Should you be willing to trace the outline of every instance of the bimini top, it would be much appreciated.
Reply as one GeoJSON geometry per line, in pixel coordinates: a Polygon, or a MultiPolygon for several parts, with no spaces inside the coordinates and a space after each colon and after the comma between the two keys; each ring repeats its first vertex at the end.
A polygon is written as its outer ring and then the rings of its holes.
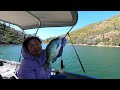
{"type": "Polygon", "coordinates": [[[0,11],[0,20],[6,22],[19,26],[20,28],[24,30],[36,28],[41,27],[50,27],[65,26],[71,26],[75,25],[78,19],[78,12],[76,11],[0,11]]]}

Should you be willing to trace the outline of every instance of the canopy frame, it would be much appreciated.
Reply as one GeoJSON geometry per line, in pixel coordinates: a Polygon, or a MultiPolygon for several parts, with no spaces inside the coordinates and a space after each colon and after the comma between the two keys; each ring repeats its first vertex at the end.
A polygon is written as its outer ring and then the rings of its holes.
{"type": "Polygon", "coordinates": [[[9,23],[15,25],[19,27],[23,30],[33,29],[35,28],[52,27],[61,27],[68,26],[72,26],[76,24],[78,19],[78,12],[76,11],[0,11],[0,19],[1,21],[9,23]],[[28,20],[31,19],[31,21],[29,22],[26,21],[28,20]],[[26,22],[21,22],[23,21],[20,19],[22,19],[26,22]],[[25,25],[23,23],[27,24],[24,26],[21,25],[25,25]],[[61,16],[63,14],[66,16],[61,16]],[[12,15],[14,15],[13,17],[12,19],[12,15]],[[44,21],[47,20],[48,17],[48,21],[44,21]],[[45,16],[43,15],[48,14],[45,16]],[[23,16],[27,15],[26,16],[26,17],[23,16]],[[54,21],[51,20],[53,19],[54,21]],[[35,21],[35,25],[34,23],[35,21]],[[57,16],[58,15],[60,16],[57,16]],[[15,20],[12,20],[13,19],[15,20]]]}

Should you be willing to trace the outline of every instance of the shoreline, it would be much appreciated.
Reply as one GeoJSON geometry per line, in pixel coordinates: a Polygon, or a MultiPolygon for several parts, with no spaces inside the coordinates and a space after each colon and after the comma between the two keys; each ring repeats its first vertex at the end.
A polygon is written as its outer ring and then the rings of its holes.
{"type": "MultiPolygon", "coordinates": [[[[120,46],[116,46],[106,45],[93,45],[81,44],[74,44],[73,45],[84,46],[89,46],[102,47],[115,47],[119,48],[120,46]]],[[[66,44],[68,45],[72,45],[72,44],[66,44]]]]}
{"type": "Polygon", "coordinates": [[[19,45],[21,44],[0,44],[0,46],[14,46],[19,45]]]}
{"type": "MultiPolygon", "coordinates": [[[[81,44],[74,44],[73,45],[84,46],[89,46],[102,47],[115,47],[119,48],[120,46],[116,46],[106,45],[93,45],[81,44]]],[[[13,46],[20,45],[22,44],[0,44],[0,46],[13,46]]],[[[72,44],[65,44],[68,45],[72,45],[72,44]]],[[[49,43],[45,43],[43,44],[47,44],[49,43]]]]}

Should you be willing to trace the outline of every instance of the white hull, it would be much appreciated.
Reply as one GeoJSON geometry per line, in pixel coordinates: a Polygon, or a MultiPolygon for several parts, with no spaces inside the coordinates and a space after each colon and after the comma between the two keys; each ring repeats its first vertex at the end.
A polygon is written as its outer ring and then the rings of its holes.
{"type": "Polygon", "coordinates": [[[3,78],[4,79],[9,79],[14,76],[17,80],[19,78],[15,75],[18,69],[19,69],[20,63],[13,61],[4,60],[0,59],[0,62],[4,64],[1,66],[0,67],[0,74],[3,78]]]}
{"type": "MultiPolygon", "coordinates": [[[[3,78],[4,79],[19,79],[16,75],[18,68],[19,70],[20,64],[20,63],[14,61],[4,60],[0,59],[0,62],[4,63],[2,64],[4,65],[0,65],[0,74],[3,78]]],[[[99,79],[97,78],[92,76],[91,78],[91,76],[83,75],[76,74],[68,72],[64,72],[64,70],[57,70],[59,71],[52,69],[51,75],[59,75],[60,77],[54,78],[57,79],[61,79],[61,77],[61,75],[65,77],[65,79],[99,79]]]]}
{"type": "MultiPolygon", "coordinates": [[[[9,79],[13,77],[16,79],[18,79],[18,76],[17,78],[16,74],[20,66],[20,63],[18,62],[6,60],[0,59],[0,62],[4,64],[1,66],[0,64],[0,74],[3,78],[4,79],[9,79]]],[[[52,69],[53,72],[51,72],[51,75],[55,75],[55,71],[56,70],[52,69]]]]}

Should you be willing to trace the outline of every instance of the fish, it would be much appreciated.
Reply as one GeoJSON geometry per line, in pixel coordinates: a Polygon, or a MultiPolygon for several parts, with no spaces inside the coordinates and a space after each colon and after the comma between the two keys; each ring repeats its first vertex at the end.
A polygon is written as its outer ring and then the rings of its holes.
{"type": "Polygon", "coordinates": [[[49,65],[49,64],[54,63],[57,59],[57,57],[61,48],[62,38],[60,37],[58,37],[54,39],[50,41],[50,42],[46,47],[46,55],[47,59],[44,66],[45,67],[47,68],[49,65]]]}

